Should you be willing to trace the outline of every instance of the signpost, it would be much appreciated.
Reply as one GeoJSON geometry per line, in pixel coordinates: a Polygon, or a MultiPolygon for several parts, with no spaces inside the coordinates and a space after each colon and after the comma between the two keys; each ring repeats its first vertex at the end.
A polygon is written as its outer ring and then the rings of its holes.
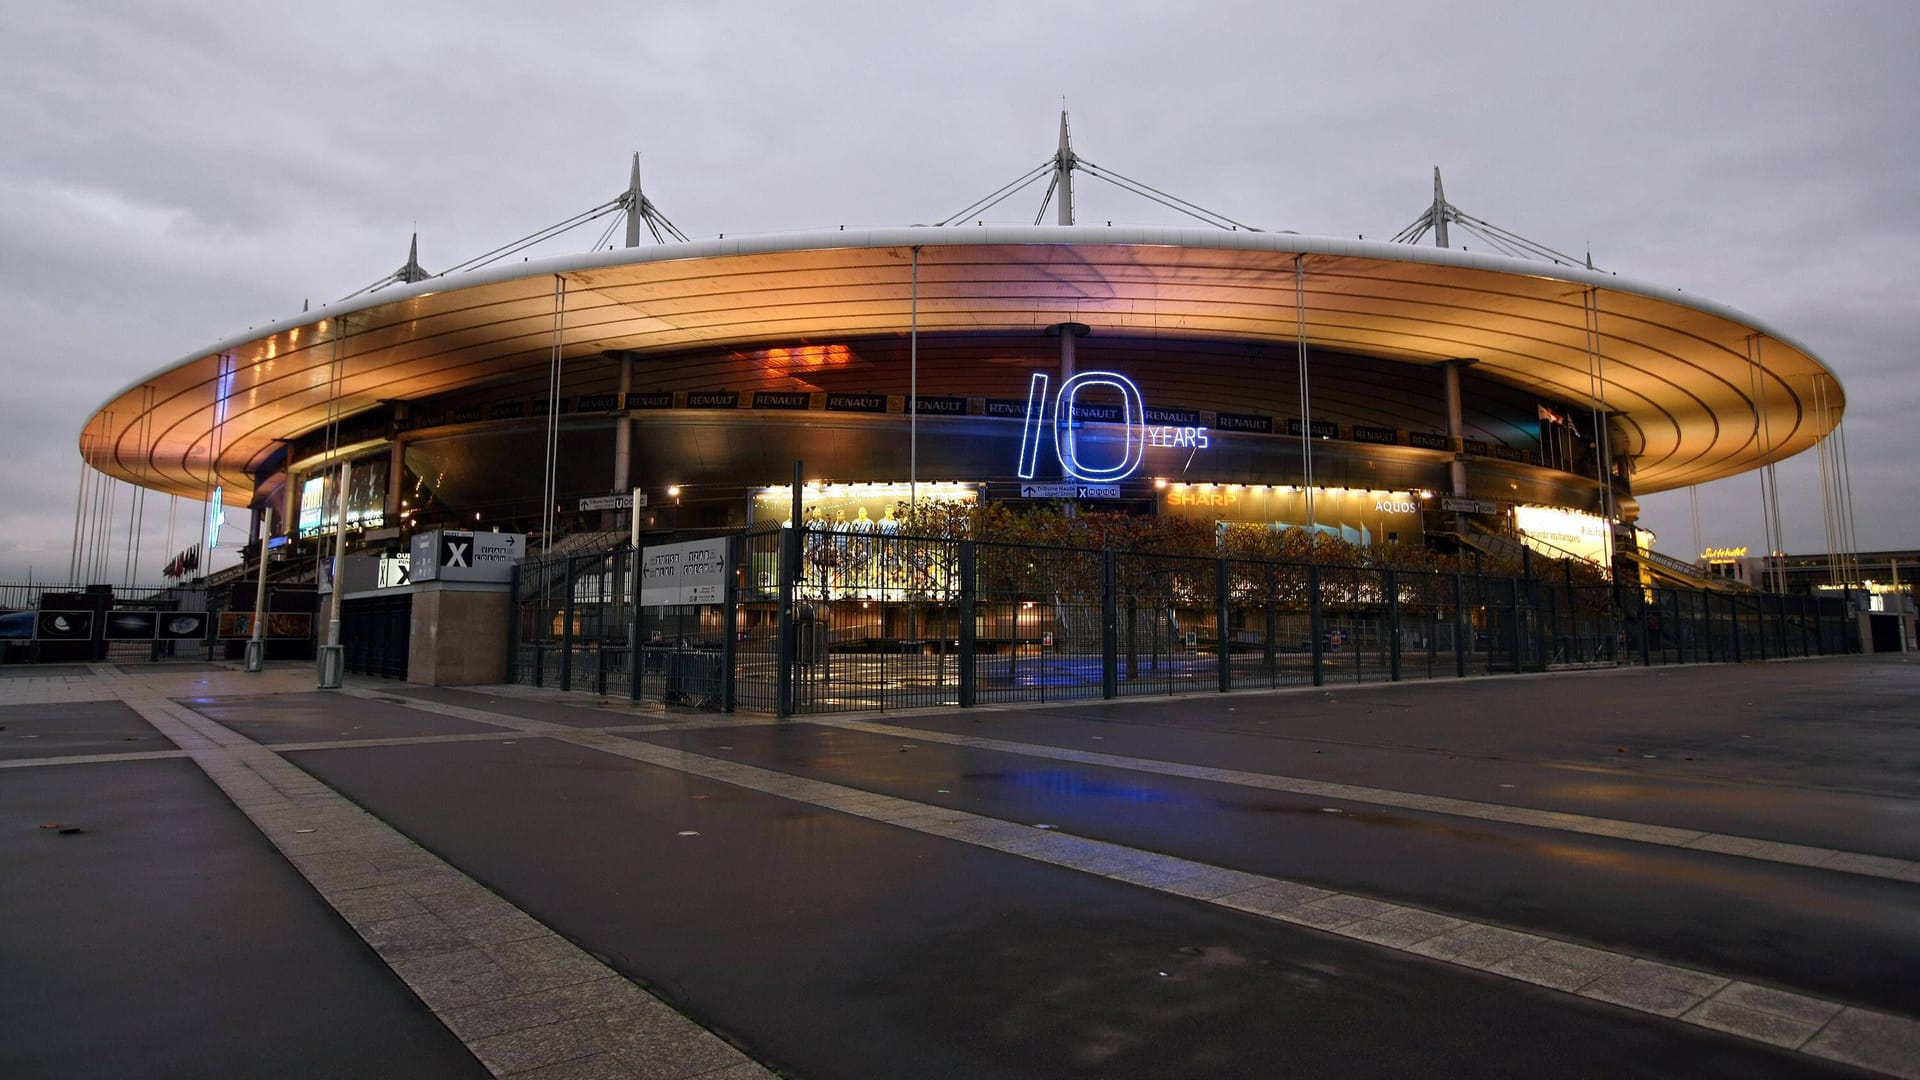
{"type": "Polygon", "coordinates": [[[630,509],[636,506],[644,508],[648,505],[647,494],[636,489],[633,493],[581,498],[577,507],[581,512],[630,509]]]}
{"type": "Polygon", "coordinates": [[[719,537],[708,539],[642,548],[638,604],[651,607],[661,606],[722,603],[729,573],[728,538],[719,537]]]}
{"type": "Polygon", "coordinates": [[[271,528],[267,517],[263,513],[258,530],[258,551],[259,567],[252,625],[253,632],[244,648],[244,670],[251,673],[263,673],[265,656],[264,620],[268,563],[267,556],[267,542],[271,528]]]}
{"type": "Polygon", "coordinates": [[[439,530],[431,530],[413,535],[409,556],[409,575],[412,582],[437,581],[502,583],[511,580],[512,568],[525,557],[525,534],[439,530]]]}
{"type": "Polygon", "coordinates": [[[317,689],[337,689],[341,687],[344,675],[344,649],[340,641],[341,613],[345,583],[344,578],[345,539],[350,473],[350,462],[342,459],[339,472],[337,517],[334,526],[334,542],[329,578],[331,589],[326,641],[318,650],[317,689]]]}

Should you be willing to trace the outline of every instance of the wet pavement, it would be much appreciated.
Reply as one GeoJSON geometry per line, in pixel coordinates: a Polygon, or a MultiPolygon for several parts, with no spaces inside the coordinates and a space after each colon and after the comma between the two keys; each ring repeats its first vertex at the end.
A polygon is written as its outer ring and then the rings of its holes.
{"type": "MultiPolygon", "coordinates": [[[[1393,1072],[1410,1060],[1435,1073],[1513,1076],[1630,1074],[1651,1059],[1685,1076],[1793,1073],[1804,1064],[1703,1032],[1661,1029],[1585,1002],[1567,1006],[1545,991],[1444,965],[1387,958],[1370,947],[1061,869],[544,740],[297,752],[293,761],[500,891],[509,900],[721,1031],[762,1062],[797,1076],[1013,1077],[1043,1075],[1238,1077],[1268,1074],[1278,1061],[1296,1076],[1393,1072]]],[[[712,732],[720,741],[767,734],[767,730],[712,732]]]]}
{"type": "Polygon", "coordinates": [[[678,713],[511,687],[436,690],[363,679],[317,694],[310,671],[106,666],[0,681],[0,853],[10,887],[0,896],[0,1075],[417,1075],[759,1077],[1293,1076],[1815,1076],[1920,1075],[1920,896],[1919,665],[1895,657],[1606,673],[799,721],[678,713]]]}
{"type": "MultiPolygon", "coordinates": [[[[1790,662],[1559,673],[1549,676],[1387,684],[1339,684],[1268,695],[1183,697],[1121,702],[1075,702],[1044,711],[1046,721],[1066,717],[1141,727],[1163,733],[1140,757],[1179,752],[1188,733],[1214,731],[1423,755],[1427,761],[1455,758],[1615,769],[1623,764],[1637,774],[1920,798],[1920,740],[1913,739],[1914,661],[1894,655],[1790,662]]],[[[902,724],[940,728],[999,723],[994,712],[956,712],[901,719],[902,724]]],[[[1006,709],[1025,737],[1030,722],[1042,716],[1037,710],[1006,709]]]]}
{"type": "Polygon", "coordinates": [[[1809,662],[1566,674],[1555,677],[1320,689],[1261,696],[1061,705],[1050,709],[928,713],[891,719],[896,726],[1028,743],[1608,816],[1920,859],[1920,738],[1915,738],[1914,666],[1898,657],[1863,657],[1823,664],[1809,662]]]}
{"type": "Polygon", "coordinates": [[[1519,927],[1585,944],[1671,958],[1695,966],[1816,991],[1882,1009],[1912,1004],[1920,958],[1920,885],[1798,867],[1767,866],[1750,859],[1438,814],[1383,809],[1360,803],[1246,790],[1235,785],[1071,764],[802,724],[775,727],[635,735],[636,739],[1004,820],[1052,826],[1068,833],[1316,886],[1519,927]]]}

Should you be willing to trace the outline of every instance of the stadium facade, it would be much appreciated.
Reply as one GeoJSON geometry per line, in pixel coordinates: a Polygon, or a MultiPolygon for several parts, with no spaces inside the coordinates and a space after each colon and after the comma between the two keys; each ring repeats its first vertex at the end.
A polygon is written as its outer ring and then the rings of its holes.
{"type": "Polygon", "coordinates": [[[1756,319],[1695,296],[1571,264],[1434,247],[1234,229],[966,223],[638,245],[425,278],[412,257],[395,285],[245,333],[163,367],[109,398],[84,425],[79,449],[93,469],[147,489],[243,507],[292,553],[336,525],[338,460],[350,461],[345,504],[350,547],[402,551],[409,533],[434,526],[527,532],[536,552],[572,533],[618,529],[629,492],[641,532],[716,528],[790,517],[792,465],[804,461],[809,520],[884,532],[908,499],[1047,501],[1332,532],[1361,544],[1417,542],[1440,533],[1520,531],[1550,547],[1596,558],[1637,515],[1636,496],[1737,474],[1800,453],[1831,431],[1845,405],[1837,379],[1806,347],[1756,319]]]}

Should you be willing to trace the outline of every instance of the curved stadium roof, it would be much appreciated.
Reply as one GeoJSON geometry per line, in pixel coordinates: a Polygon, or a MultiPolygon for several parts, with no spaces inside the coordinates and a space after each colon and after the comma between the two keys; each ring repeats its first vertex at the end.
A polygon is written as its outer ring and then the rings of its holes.
{"type": "Polygon", "coordinates": [[[156,371],[105,401],[82,430],[80,452],[95,469],[148,488],[200,498],[214,482],[235,496],[252,490],[252,473],[280,443],[328,422],[336,361],[341,365],[340,416],[536,370],[545,372],[554,343],[556,274],[567,282],[563,345],[568,360],[620,349],[644,354],[706,346],[753,346],[906,332],[911,315],[910,249],[920,247],[918,323],[922,331],[1036,330],[1068,319],[1131,335],[1293,342],[1296,332],[1293,259],[1305,254],[1305,334],[1313,347],[1422,364],[1470,356],[1478,373],[1567,402],[1591,400],[1585,290],[1597,291],[1603,405],[1619,417],[1638,465],[1634,490],[1644,494],[1728,476],[1802,452],[1828,431],[1845,403],[1836,381],[1827,383],[1828,420],[1815,415],[1814,376],[1833,376],[1809,350],[1749,316],[1695,297],[1575,267],[1438,248],[1276,233],[1139,227],[903,227],[790,234],[625,249],[515,264],[398,286],[227,340],[156,371]],[[1757,334],[1764,375],[1748,359],[1757,334]]]}

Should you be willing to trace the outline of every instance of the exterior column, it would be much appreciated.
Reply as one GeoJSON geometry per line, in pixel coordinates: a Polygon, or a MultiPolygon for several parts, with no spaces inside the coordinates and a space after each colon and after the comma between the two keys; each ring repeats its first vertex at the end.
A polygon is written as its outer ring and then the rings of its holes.
{"type": "Polygon", "coordinates": [[[619,417],[616,432],[613,467],[613,489],[616,494],[630,491],[631,468],[631,424],[627,409],[627,400],[632,388],[633,361],[631,355],[621,355],[620,362],[618,411],[619,417]]]}
{"type": "MultiPolygon", "coordinates": [[[[1476,362],[1472,359],[1456,358],[1445,362],[1442,366],[1444,378],[1444,393],[1446,406],[1448,445],[1451,453],[1450,470],[1450,490],[1455,497],[1464,498],[1467,494],[1467,471],[1464,453],[1464,426],[1461,396],[1461,369],[1476,362]]],[[[1457,533],[1465,534],[1468,530],[1466,514],[1455,515],[1454,528],[1457,533]]]]}
{"type": "Polygon", "coordinates": [[[390,446],[389,474],[383,514],[383,524],[388,527],[396,527],[400,524],[404,489],[405,460],[404,456],[405,444],[397,435],[390,446]]]}
{"type": "Polygon", "coordinates": [[[283,521],[285,529],[291,540],[297,539],[299,532],[300,476],[289,466],[285,471],[286,481],[283,486],[282,497],[284,514],[283,521]]]}
{"type": "Polygon", "coordinates": [[[1463,498],[1467,493],[1464,454],[1464,429],[1460,377],[1461,369],[1476,361],[1469,359],[1453,359],[1443,363],[1444,384],[1449,448],[1453,455],[1450,472],[1451,494],[1463,498]]]}
{"type": "Polygon", "coordinates": [[[1047,335],[1058,337],[1060,344],[1060,361],[1059,378],[1062,386],[1076,374],[1076,339],[1090,333],[1090,327],[1082,323],[1067,321],[1047,327],[1047,335]]]}
{"type": "Polygon", "coordinates": [[[401,522],[402,501],[404,497],[404,446],[401,431],[409,414],[408,402],[398,401],[392,405],[392,420],[394,432],[390,449],[389,474],[383,510],[384,525],[397,528],[401,522]]]}

